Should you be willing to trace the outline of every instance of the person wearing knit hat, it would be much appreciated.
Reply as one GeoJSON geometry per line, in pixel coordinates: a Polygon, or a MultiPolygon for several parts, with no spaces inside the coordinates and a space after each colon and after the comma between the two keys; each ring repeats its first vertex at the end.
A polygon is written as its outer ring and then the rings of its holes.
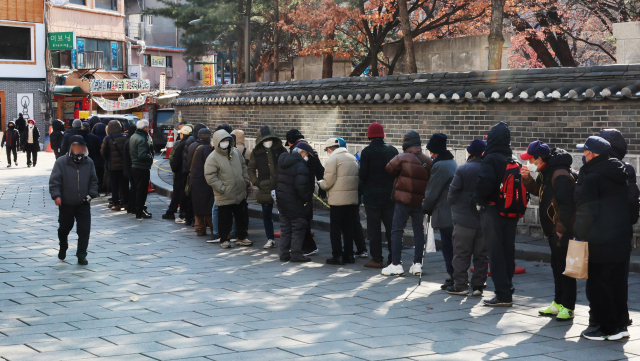
{"type": "Polygon", "coordinates": [[[306,139],[305,138],[300,132],[298,129],[290,129],[286,134],[286,138],[287,144],[290,148],[291,151],[295,145],[302,139],[306,139]]]}
{"type": "Polygon", "coordinates": [[[382,247],[382,225],[384,225],[388,251],[388,260],[391,261],[391,231],[395,205],[391,199],[394,179],[385,169],[386,165],[399,154],[397,148],[385,142],[385,133],[383,127],[380,123],[372,123],[369,127],[367,133],[370,144],[362,150],[360,162],[359,176],[365,208],[371,260],[363,266],[370,268],[384,268],[384,259],[382,247]]]}
{"type": "Polygon", "coordinates": [[[182,172],[183,159],[182,155],[188,138],[193,134],[194,125],[183,122],[179,124],[178,137],[169,157],[170,166],[174,176],[173,189],[171,201],[167,210],[162,216],[162,219],[173,220],[179,224],[183,224],[186,222],[185,217],[185,209],[189,206],[181,202],[183,195],[185,178],[182,172]],[[177,210],[180,209],[179,217],[176,220],[175,213],[179,211],[177,210]]]}
{"type": "Polygon", "coordinates": [[[446,291],[450,294],[466,296],[469,292],[469,283],[468,270],[473,256],[474,271],[471,280],[472,295],[477,296],[482,296],[488,273],[488,254],[485,244],[486,240],[483,235],[480,222],[471,206],[471,199],[475,191],[482,163],[482,157],[487,144],[482,140],[476,139],[467,147],[468,157],[466,163],[458,167],[449,187],[447,200],[451,207],[452,219],[454,223],[452,240],[453,248],[453,257],[452,262],[453,270],[453,285],[447,287],[446,291]]]}
{"type": "Polygon", "coordinates": [[[441,287],[444,290],[453,285],[453,268],[452,264],[453,254],[452,236],[453,230],[453,225],[451,209],[451,205],[447,200],[448,191],[450,183],[457,169],[457,164],[452,153],[447,148],[447,136],[442,133],[434,133],[430,139],[426,147],[431,152],[432,164],[431,176],[425,192],[425,197],[422,204],[423,211],[431,220],[430,224],[433,229],[440,231],[442,247],[442,252],[445,262],[447,272],[449,276],[441,287]]]}

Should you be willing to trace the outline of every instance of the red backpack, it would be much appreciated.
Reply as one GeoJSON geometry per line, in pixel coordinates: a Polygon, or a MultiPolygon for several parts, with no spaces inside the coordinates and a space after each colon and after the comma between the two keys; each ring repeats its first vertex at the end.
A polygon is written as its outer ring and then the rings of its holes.
{"type": "Polygon", "coordinates": [[[509,159],[504,173],[504,177],[500,187],[500,201],[497,205],[501,216],[511,218],[522,218],[524,215],[527,208],[527,198],[528,196],[522,180],[520,164],[513,159],[509,159]]]}

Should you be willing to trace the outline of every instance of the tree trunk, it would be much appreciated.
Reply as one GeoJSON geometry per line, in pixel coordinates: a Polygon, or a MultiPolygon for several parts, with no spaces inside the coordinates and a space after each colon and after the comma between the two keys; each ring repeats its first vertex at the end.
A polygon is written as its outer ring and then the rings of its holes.
{"type": "MultiPolygon", "coordinates": [[[[334,57],[332,52],[328,53],[323,55],[323,61],[322,78],[332,78],[333,76],[333,65],[334,57]]],[[[332,33],[327,36],[327,40],[334,40],[336,36],[332,33]]]]}
{"type": "Polygon", "coordinates": [[[279,81],[279,51],[278,53],[279,47],[278,29],[279,15],[279,0],[274,0],[274,29],[273,27],[274,35],[274,51],[273,72],[273,76],[274,81],[279,81]]]}
{"type": "MultiPolygon", "coordinates": [[[[230,80],[234,78],[233,63],[232,46],[233,48],[232,43],[230,43],[229,48],[229,58],[230,76],[230,80]]],[[[236,81],[234,82],[237,84],[239,79],[240,78],[236,77],[236,81]]],[[[239,72],[236,72],[236,76],[237,76],[238,76],[239,72]]],[[[231,80],[230,83],[232,83],[231,80]]]]}
{"type": "Polygon", "coordinates": [[[406,58],[405,58],[407,70],[406,71],[410,74],[417,73],[417,67],[414,50],[413,42],[411,34],[411,25],[409,19],[409,17],[406,0],[398,0],[398,4],[400,15],[400,20],[402,25],[403,39],[404,41],[406,58]]]}
{"type": "Polygon", "coordinates": [[[505,0],[492,0],[492,7],[489,41],[489,70],[497,70],[501,69],[502,63],[502,49],[505,41],[503,35],[503,16],[505,0]]]}
{"type": "Polygon", "coordinates": [[[370,70],[370,75],[373,76],[379,76],[378,67],[378,61],[377,56],[378,52],[378,48],[377,44],[373,44],[371,51],[370,70]]]}
{"type": "Polygon", "coordinates": [[[525,39],[529,45],[536,53],[537,59],[541,61],[545,67],[549,68],[554,67],[558,67],[559,65],[556,61],[553,56],[549,51],[544,42],[539,39],[532,31],[533,29],[529,23],[525,20],[519,17],[514,20],[515,32],[529,34],[525,35],[525,39]]]}
{"type": "MultiPolygon", "coordinates": [[[[241,69],[243,69],[244,65],[244,29],[240,26],[236,26],[237,34],[238,35],[237,42],[238,46],[237,63],[237,69],[235,83],[238,84],[244,82],[243,76],[244,74],[241,69]]],[[[238,0],[238,13],[241,14],[245,11],[245,8],[243,0],[238,0]]],[[[232,80],[233,78],[232,55],[231,51],[230,51],[231,77],[232,80]]],[[[239,21],[242,22],[243,20],[243,16],[239,15],[239,21]]],[[[231,50],[232,44],[231,42],[230,48],[231,50]]]]}

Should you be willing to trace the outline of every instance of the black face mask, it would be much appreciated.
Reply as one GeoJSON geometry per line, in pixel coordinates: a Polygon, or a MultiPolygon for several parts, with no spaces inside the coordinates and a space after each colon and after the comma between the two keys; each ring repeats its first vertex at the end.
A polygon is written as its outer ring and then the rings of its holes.
{"type": "Polygon", "coordinates": [[[12,126],[11,124],[9,127],[9,130],[13,130],[14,128],[13,124],[12,126]]]}
{"type": "Polygon", "coordinates": [[[85,154],[80,154],[70,153],[70,156],[74,163],[79,164],[81,163],[85,156],[83,155],[85,154]]]}

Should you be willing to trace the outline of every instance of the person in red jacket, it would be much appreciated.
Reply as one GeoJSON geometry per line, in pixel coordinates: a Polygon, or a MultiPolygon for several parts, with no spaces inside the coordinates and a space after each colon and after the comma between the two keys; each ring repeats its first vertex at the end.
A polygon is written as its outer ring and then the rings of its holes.
{"type": "Polygon", "coordinates": [[[8,124],[7,130],[4,134],[1,141],[0,146],[3,147],[6,145],[6,151],[8,164],[7,167],[11,167],[11,153],[13,153],[14,162],[16,166],[18,166],[17,159],[17,150],[20,143],[20,137],[14,121],[10,121],[8,124]]]}

